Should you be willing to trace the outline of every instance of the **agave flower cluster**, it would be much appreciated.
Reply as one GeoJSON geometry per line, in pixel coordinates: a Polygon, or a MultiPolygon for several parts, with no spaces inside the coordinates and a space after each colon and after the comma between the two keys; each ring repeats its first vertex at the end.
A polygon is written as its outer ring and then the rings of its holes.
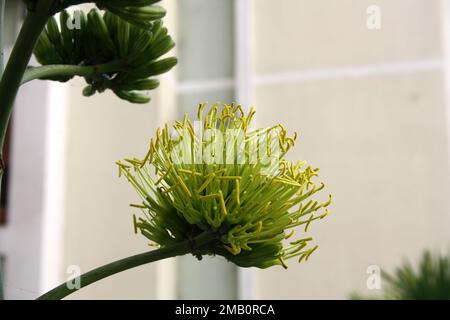
{"type": "Polygon", "coordinates": [[[98,8],[110,11],[118,15],[128,22],[146,27],[148,24],[147,20],[152,20],[163,17],[165,14],[165,10],[161,7],[153,5],[162,0],[82,0],[23,0],[29,10],[32,11],[46,10],[46,13],[52,15],[61,11],[71,6],[86,3],[95,3],[98,8]]]}
{"type": "MultiPolygon", "coordinates": [[[[59,27],[55,17],[50,18],[45,29],[38,40],[34,53],[39,63],[43,65],[63,65],[90,66],[94,68],[92,73],[84,77],[88,85],[83,91],[83,95],[88,96],[110,89],[120,98],[133,103],[146,103],[151,99],[140,91],[152,90],[159,86],[159,80],[149,78],[166,72],[176,65],[177,61],[175,57],[158,59],[163,55],[170,51],[175,45],[167,30],[162,24],[161,18],[165,15],[165,10],[157,6],[119,6],[118,1],[106,1],[97,3],[108,10],[104,14],[93,8],[87,15],[83,11],[77,10],[71,15],[65,10],[61,11],[59,27]]],[[[60,76],[50,78],[50,80],[67,81],[73,76],[60,76]]],[[[136,4],[145,3],[150,1],[135,1],[136,4]]]]}
{"type": "Polygon", "coordinates": [[[213,235],[211,241],[199,248],[192,247],[192,253],[200,258],[202,254],[219,255],[240,266],[265,268],[275,265],[287,266],[285,260],[298,256],[299,261],[306,260],[317,247],[308,245],[312,238],[305,235],[312,221],[326,217],[328,212],[326,208],[331,202],[331,196],[324,202],[312,200],[312,196],[324,188],[324,183],[316,184],[313,180],[318,170],[306,165],[303,161],[293,163],[283,159],[294,144],[297,136],[289,137],[285,128],[281,125],[255,130],[251,130],[251,122],[255,112],[253,108],[247,115],[239,105],[215,105],[205,111],[207,105],[201,104],[198,111],[198,121],[193,123],[186,115],[182,121],[176,121],[172,130],[167,123],[163,129],[157,129],[156,138],[151,140],[149,152],[144,159],[127,159],[118,162],[120,176],[124,175],[137,191],[142,202],[131,205],[143,211],[140,218],[134,217],[134,227],[157,246],[164,247],[183,241],[194,239],[201,234],[208,233],[213,235]],[[294,231],[300,232],[301,236],[294,240],[294,231]],[[270,156],[263,160],[262,154],[270,156]]]}

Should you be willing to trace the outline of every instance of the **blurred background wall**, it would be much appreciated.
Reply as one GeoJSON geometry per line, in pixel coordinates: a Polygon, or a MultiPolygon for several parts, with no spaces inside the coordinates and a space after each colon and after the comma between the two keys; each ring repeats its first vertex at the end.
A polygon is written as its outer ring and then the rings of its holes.
{"type": "Polygon", "coordinates": [[[68,277],[67,268],[74,265],[85,271],[107,262],[146,250],[146,240],[133,234],[130,203],[137,198],[124,180],[119,180],[114,162],[128,156],[143,156],[157,127],[186,113],[193,114],[199,102],[238,102],[257,108],[256,122],[262,126],[281,123],[301,134],[297,146],[290,155],[291,159],[303,159],[321,168],[321,178],[335,199],[328,218],[311,226],[310,233],[320,247],[307,263],[298,265],[292,260],[288,270],[273,268],[269,270],[239,269],[219,258],[208,258],[199,263],[192,257],[183,257],[137,268],[93,285],[75,294],[70,298],[269,298],[278,299],[347,298],[351,291],[371,293],[366,285],[368,267],[375,264],[388,272],[405,258],[416,259],[425,248],[447,251],[450,241],[449,218],[448,65],[447,47],[450,43],[450,9],[444,1],[424,0],[314,0],[166,0],[161,3],[169,10],[165,21],[176,40],[179,65],[162,79],[162,88],[151,93],[153,102],[145,106],[130,105],[108,94],[85,98],[81,96],[82,80],[76,79],[65,85],[35,83],[24,88],[15,115],[13,145],[13,168],[7,225],[0,228],[0,251],[5,254],[8,297],[21,298],[33,297],[68,277]],[[35,118],[23,110],[34,109],[35,118]],[[32,98],[44,91],[43,99],[32,98]]]}

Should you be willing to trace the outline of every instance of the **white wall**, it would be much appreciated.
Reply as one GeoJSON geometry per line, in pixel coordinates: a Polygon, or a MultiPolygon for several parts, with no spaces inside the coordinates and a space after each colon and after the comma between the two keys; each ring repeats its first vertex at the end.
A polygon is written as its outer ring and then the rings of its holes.
{"type": "Polygon", "coordinates": [[[321,168],[321,177],[334,197],[331,213],[325,220],[313,225],[309,233],[320,247],[307,263],[301,265],[291,262],[289,270],[274,269],[256,272],[257,298],[346,298],[351,291],[358,290],[363,293],[372,293],[366,288],[367,266],[375,264],[389,272],[406,258],[415,261],[424,249],[444,249],[450,245],[449,218],[449,187],[448,130],[444,75],[444,58],[441,47],[440,1],[375,1],[381,10],[381,30],[366,29],[366,10],[374,1],[311,1],[285,0],[280,7],[278,1],[253,1],[254,91],[253,102],[257,107],[257,121],[265,125],[280,122],[301,134],[291,159],[301,158],[321,168]],[[275,18],[279,23],[266,23],[275,18]]]}
{"type": "Polygon", "coordinates": [[[24,299],[36,297],[41,289],[40,281],[42,245],[41,241],[44,210],[45,145],[47,114],[46,102],[47,98],[47,86],[43,83],[36,83],[31,86],[24,87],[19,91],[20,96],[16,101],[12,125],[12,138],[14,142],[11,149],[8,204],[8,222],[0,231],[0,250],[5,256],[5,298],[10,299],[24,299]]]}

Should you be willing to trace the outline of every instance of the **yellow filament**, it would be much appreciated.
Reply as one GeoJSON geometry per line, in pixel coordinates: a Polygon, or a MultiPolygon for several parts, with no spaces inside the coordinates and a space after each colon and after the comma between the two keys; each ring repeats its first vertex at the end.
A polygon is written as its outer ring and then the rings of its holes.
{"type": "Polygon", "coordinates": [[[286,240],[290,238],[294,235],[294,230],[292,229],[289,234],[285,236],[285,238],[286,240]]]}
{"type": "Polygon", "coordinates": [[[197,191],[198,192],[200,193],[201,192],[205,189],[214,178],[215,174],[213,173],[206,175],[206,180],[204,182],[197,191]]]}
{"type": "Polygon", "coordinates": [[[273,180],[273,184],[281,183],[287,185],[298,187],[301,187],[302,185],[296,182],[287,180],[280,178],[276,178],[274,179],[273,180]]]}
{"type": "Polygon", "coordinates": [[[237,205],[240,206],[240,182],[239,180],[235,180],[236,200],[237,205]]]}
{"type": "Polygon", "coordinates": [[[137,234],[138,232],[138,228],[136,216],[133,214],[133,223],[134,233],[137,234]]]}
{"type": "Polygon", "coordinates": [[[219,180],[241,180],[241,177],[239,176],[217,176],[216,178],[219,180]]]}
{"type": "Polygon", "coordinates": [[[200,196],[199,199],[202,200],[207,201],[205,200],[217,199],[219,195],[217,194],[209,194],[211,195],[200,196]]]}
{"type": "Polygon", "coordinates": [[[186,194],[187,195],[190,197],[192,196],[191,192],[190,192],[182,178],[179,176],[178,175],[178,180],[182,189],[186,194]]]}
{"type": "Polygon", "coordinates": [[[288,266],[282,257],[280,257],[278,258],[281,263],[281,265],[282,265],[284,269],[288,269],[288,266]]]}
{"type": "Polygon", "coordinates": [[[176,183],[176,184],[167,189],[162,191],[162,193],[167,194],[165,193],[169,193],[174,190],[175,190],[178,185],[178,183],[176,183]]]}
{"type": "Polygon", "coordinates": [[[146,209],[147,207],[145,205],[135,204],[130,204],[130,207],[138,208],[142,209],[146,209]]]}
{"type": "Polygon", "coordinates": [[[218,193],[221,206],[223,212],[225,216],[228,214],[227,211],[223,195],[222,191],[220,189],[219,193],[218,193]]]}
{"type": "Polygon", "coordinates": [[[305,261],[309,260],[308,259],[314,251],[318,249],[318,245],[316,245],[316,246],[309,250],[306,254],[305,261]]]}
{"type": "Polygon", "coordinates": [[[179,172],[187,174],[194,176],[202,176],[202,174],[198,172],[192,170],[182,169],[178,169],[178,173],[179,172]]]}
{"type": "Polygon", "coordinates": [[[156,182],[155,184],[158,185],[161,181],[165,179],[171,171],[172,169],[172,165],[156,182]]]}
{"type": "MultiPolygon", "coordinates": [[[[147,161],[151,156],[153,152],[153,139],[152,137],[149,150],[146,155],[142,162],[141,167],[142,168],[145,164],[147,161]]],[[[152,162],[152,160],[149,161],[152,162]]]]}

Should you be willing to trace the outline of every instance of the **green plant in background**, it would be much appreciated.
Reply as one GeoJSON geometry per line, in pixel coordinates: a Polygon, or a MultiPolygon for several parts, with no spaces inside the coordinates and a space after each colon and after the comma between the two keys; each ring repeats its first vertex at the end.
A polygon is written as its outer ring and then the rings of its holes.
{"type": "Polygon", "coordinates": [[[414,268],[410,262],[406,262],[401,266],[397,268],[393,274],[383,272],[382,275],[384,289],[381,297],[368,297],[358,294],[350,295],[354,299],[381,299],[410,300],[446,300],[450,299],[450,255],[444,255],[434,254],[426,250],[423,254],[416,268],[414,268]]]}
{"type": "MultiPolygon", "coordinates": [[[[113,274],[147,263],[179,255],[192,254],[200,259],[204,255],[220,255],[239,266],[266,268],[277,264],[287,268],[286,260],[297,256],[299,262],[306,260],[318,247],[307,247],[312,238],[302,235],[299,239],[293,240],[294,228],[302,225],[306,234],[311,222],[325,217],[328,213],[327,207],[331,204],[331,196],[323,203],[310,198],[324,188],[324,184],[316,184],[313,180],[319,170],[306,165],[304,161],[293,163],[283,158],[294,145],[297,135],[288,138],[286,129],[281,125],[255,130],[250,129],[251,121],[255,112],[253,108],[246,116],[240,105],[225,105],[220,107],[218,103],[205,112],[206,104],[199,106],[197,127],[186,115],[182,121],[175,121],[172,131],[167,123],[163,129],[157,129],[156,138],[151,140],[149,152],[143,159],[133,158],[118,162],[119,174],[125,176],[138,193],[142,202],[131,206],[141,210],[143,214],[138,220],[134,215],[134,231],[143,233],[157,249],[103,266],[81,276],[82,287],[113,274]],[[154,176],[150,169],[156,170],[154,176]]],[[[41,297],[41,299],[60,299],[76,291],[63,284],[41,297]]]]}

